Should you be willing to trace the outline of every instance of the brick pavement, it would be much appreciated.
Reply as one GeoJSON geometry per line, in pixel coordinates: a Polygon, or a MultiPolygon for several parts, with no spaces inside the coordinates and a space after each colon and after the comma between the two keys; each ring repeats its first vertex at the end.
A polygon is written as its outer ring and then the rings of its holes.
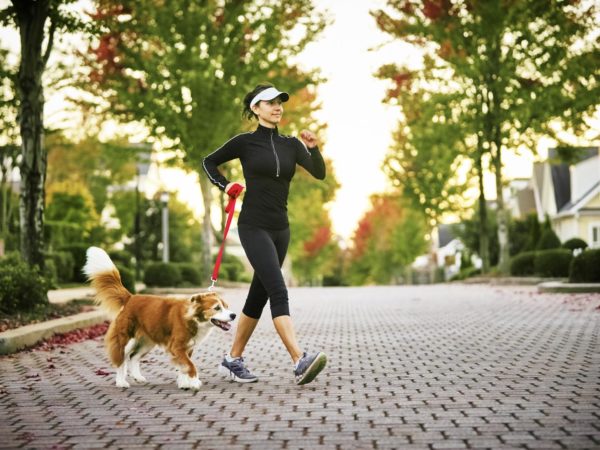
{"type": "MultiPolygon", "coordinates": [[[[309,349],[324,349],[331,359],[324,373],[313,383],[300,387],[293,384],[290,362],[266,312],[245,354],[250,366],[262,379],[251,385],[234,384],[215,375],[217,364],[234,336],[215,329],[195,355],[204,386],[196,393],[176,389],[175,375],[163,352],[156,349],[141,368],[149,382],[123,391],[117,388],[100,341],[89,341],[49,352],[36,351],[0,358],[0,448],[51,448],[280,449],[363,449],[455,449],[464,448],[587,449],[600,448],[600,315],[598,295],[536,294],[534,288],[442,285],[422,287],[371,287],[367,288],[291,289],[292,312],[300,339],[309,349]],[[99,376],[98,370],[110,371],[111,376],[99,376]]],[[[226,294],[236,310],[241,307],[244,291],[234,290],[226,294]]]]}

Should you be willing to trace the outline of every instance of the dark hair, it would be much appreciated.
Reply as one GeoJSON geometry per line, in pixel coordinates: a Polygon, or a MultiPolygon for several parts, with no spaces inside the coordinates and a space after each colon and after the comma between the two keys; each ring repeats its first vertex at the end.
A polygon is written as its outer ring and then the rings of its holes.
{"type": "Polygon", "coordinates": [[[261,92],[269,88],[273,87],[273,85],[268,83],[264,83],[256,86],[253,90],[246,94],[243,101],[244,107],[243,106],[242,116],[248,120],[252,120],[258,116],[250,109],[250,104],[253,98],[261,92]]]}

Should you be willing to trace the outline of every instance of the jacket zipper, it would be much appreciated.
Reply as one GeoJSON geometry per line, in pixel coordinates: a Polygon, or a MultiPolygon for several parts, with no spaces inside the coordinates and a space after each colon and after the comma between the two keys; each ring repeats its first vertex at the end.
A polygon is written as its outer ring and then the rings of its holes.
{"type": "Polygon", "coordinates": [[[271,130],[271,134],[270,134],[272,149],[273,153],[275,157],[276,165],[276,177],[279,177],[280,173],[280,165],[279,161],[275,148],[273,140],[273,130],[271,130]]]}

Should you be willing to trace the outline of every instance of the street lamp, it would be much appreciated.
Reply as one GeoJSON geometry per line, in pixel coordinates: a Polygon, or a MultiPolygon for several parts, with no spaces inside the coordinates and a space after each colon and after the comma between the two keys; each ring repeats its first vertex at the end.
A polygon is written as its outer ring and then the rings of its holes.
{"type": "Polygon", "coordinates": [[[152,148],[151,144],[145,143],[139,143],[130,145],[137,151],[136,166],[135,204],[134,231],[134,245],[135,267],[135,272],[136,280],[139,280],[141,276],[141,262],[142,258],[141,251],[141,227],[140,204],[140,178],[147,175],[149,171],[151,163],[151,156],[152,148]]]}
{"type": "Polygon", "coordinates": [[[162,204],[162,231],[163,255],[162,260],[165,264],[169,262],[169,235],[168,210],[169,192],[163,191],[160,195],[160,200],[162,204]]]}

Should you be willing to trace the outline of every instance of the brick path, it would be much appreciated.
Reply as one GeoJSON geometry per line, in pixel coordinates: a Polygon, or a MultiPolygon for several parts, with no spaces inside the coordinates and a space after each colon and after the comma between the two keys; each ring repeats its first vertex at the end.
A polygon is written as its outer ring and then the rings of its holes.
{"type": "MultiPolygon", "coordinates": [[[[142,370],[149,382],[123,391],[114,386],[114,378],[100,341],[89,341],[49,352],[36,351],[0,358],[0,448],[178,448],[228,449],[311,448],[443,449],[468,448],[587,449],[600,448],[600,315],[598,295],[537,295],[533,288],[505,288],[481,286],[443,285],[424,287],[398,287],[291,289],[292,312],[300,339],[309,349],[322,349],[330,355],[329,367],[315,382],[300,388],[293,384],[290,363],[266,313],[246,352],[249,365],[262,379],[250,386],[232,383],[215,376],[216,366],[234,335],[215,329],[195,356],[204,385],[198,393],[177,390],[175,376],[162,351],[152,352],[142,370]],[[110,371],[110,376],[97,375],[98,370],[110,371]]],[[[226,293],[235,310],[240,308],[244,292],[237,290],[226,293]]]]}

